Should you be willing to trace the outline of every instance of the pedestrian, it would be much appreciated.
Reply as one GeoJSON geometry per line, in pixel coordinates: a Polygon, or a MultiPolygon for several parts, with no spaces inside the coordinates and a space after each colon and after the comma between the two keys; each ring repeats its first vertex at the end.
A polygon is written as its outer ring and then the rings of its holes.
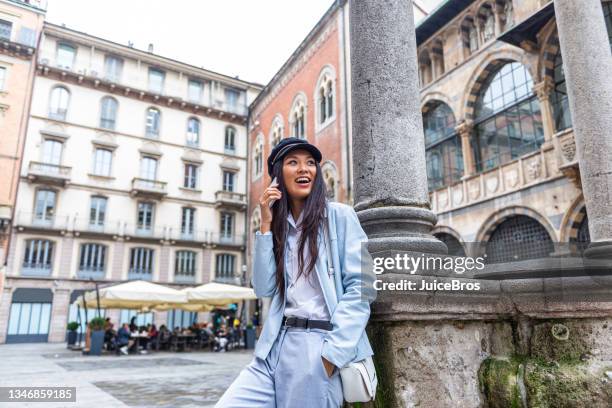
{"type": "Polygon", "coordinates": [[[339,368],[373,355],[365,330],[370,313],[370,304],[376,294],[362,298],[361,246],[367,238],[352,207],[326,201],[326,191],[320,167],[322,156],[318,148],[302,139],[286,137],[273,149],[267,161],[269,174],[273,181],[260,197],[261,226],[255,237],[252,283],[257,297],[272,297],[270,310],[256,347],[254,358],[229,387],[215,406],[221,408],[256,407],[302,408],[339,407],[344,403],[339,368]]]}

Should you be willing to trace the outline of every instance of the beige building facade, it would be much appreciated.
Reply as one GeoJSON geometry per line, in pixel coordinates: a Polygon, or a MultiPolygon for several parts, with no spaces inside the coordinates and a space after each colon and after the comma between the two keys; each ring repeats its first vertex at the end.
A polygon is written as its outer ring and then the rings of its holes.
{"type": "Polygon", "coordinates": [[[45,15],[45,3],[41,1],[15,1],[1,0],[0,5],[0,172],[1,176],[0,181],[0,291],[4,280],[6,253],[8,247],[17,189],[22,151],[26,133],[29,108],[35,73],[35,59],[45,15]]]}
{"type": "MultiPolygon", "coordinates": [[[[7,266],[7,276],[0,306],[0,342],[64,341],[67,322],[78,318],[73,302],[82,291],[114,282],[141,279],[181,287],[213,281],[240,284],[244,265],[246,190],[246,116],[248,103],[257,96],[260,86],[153,54],[153,48],[143,51],[45,22],[37,62],[36,77],[19,181],[19,189],[7,266]]],[[[139,316],[139,322],[185,326],[193,322],[194,314],[179,310],[139,316]]],[[[136,312],[111,310],[105,312],[115,324],[128,321],[136,312]]]]}

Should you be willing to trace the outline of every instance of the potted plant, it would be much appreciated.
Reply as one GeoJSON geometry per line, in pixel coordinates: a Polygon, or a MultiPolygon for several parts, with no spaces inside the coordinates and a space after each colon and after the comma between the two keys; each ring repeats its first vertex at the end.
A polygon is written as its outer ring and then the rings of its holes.
{"type": "Polygon", "coordinates": [[[104,342],[104,335],[105,319],[102,317],[95,317],[90,321],[89,326],[91,334],[90,352],[88,353],[91,355],[101,355],[102,350],[104,342]]]}
{"type": "Polygon", "coordinates": [[[75,321],[73,321],[68,323],[67,327],[68,333],[68,346],[72,346],[76,344],[77,336],[77,331],[79,327],[79,324],[75,321]]]}
{"type": "Polygon", "coordinates": [[[255,344],[256,334],[253,324],[249,323],[246,327],[245,334],[245,348],[248,349],[253,349],[255,348],[255,344]]]}

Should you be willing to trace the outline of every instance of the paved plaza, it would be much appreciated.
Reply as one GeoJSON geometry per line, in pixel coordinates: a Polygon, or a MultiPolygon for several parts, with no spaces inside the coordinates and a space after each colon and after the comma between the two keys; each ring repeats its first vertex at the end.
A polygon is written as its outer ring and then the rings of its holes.
{"type": "MultiPolygon", "coordinates": [[[[42,344],[29,344],[0,345],[0,360],[2,368],[0,375],[0,386],[55,386],[76,387],[77,403],[45,403],[43,407],[192,407],[213,406],[240,371],[253,357],[252,351],[235,351],[224,353],[214,353],[207,351],[197,351],[180,353],[158,352],[146,355],[114,356],[84,356],[80,352],[67,350],[64,344],[42,344]]],[[[0,403],[0,407],[41,407],[40,403],[0,403]]]]}

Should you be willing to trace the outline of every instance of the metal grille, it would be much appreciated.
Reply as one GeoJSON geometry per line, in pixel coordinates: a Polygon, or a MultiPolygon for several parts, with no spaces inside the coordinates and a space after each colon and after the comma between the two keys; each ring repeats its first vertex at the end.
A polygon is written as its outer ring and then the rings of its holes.
{"type": "Polygon", "coordinates": [[[527,216],[520,215],[508,219],[502,222],[492,234],[486,246],[487,263],[493,263],[508,262],[546,257],[554,251],[553,243],[546,229],[539,223],[535,220],[527,216]]]}
{"type": "Polygon", "coordinates": [[[465,251],[462,245],[456,238],[449,234],[445,233],[439,233],[434,235],[441,241],[447,245],[448,251],[448,255],[455,256],[465,256],[465,251]]]}

